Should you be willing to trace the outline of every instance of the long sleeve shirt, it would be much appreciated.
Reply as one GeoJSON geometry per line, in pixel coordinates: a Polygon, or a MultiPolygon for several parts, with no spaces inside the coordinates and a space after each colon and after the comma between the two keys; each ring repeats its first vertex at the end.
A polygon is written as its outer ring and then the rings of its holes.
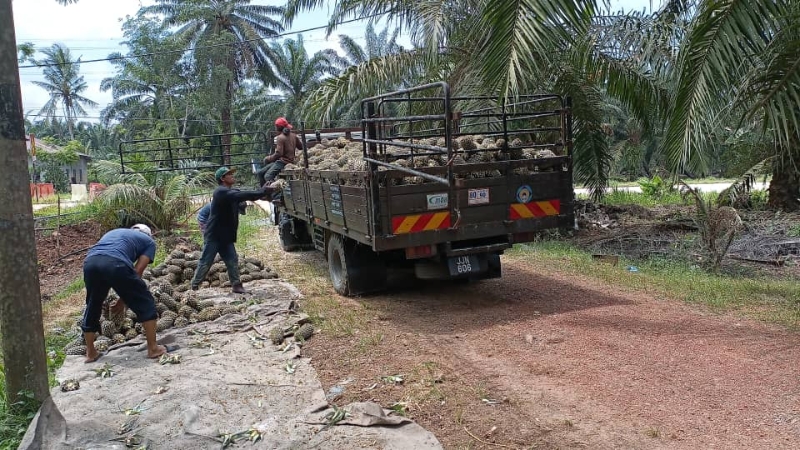
{"type": "Polygon", "coordinates": [[[213,193],[210,212],[206,226],[205,236],[207,240],[212,240],[221,244],[236,242],[239,222],[240,209],[239,204],[242,202],[258,200],[273,192],[273,189],[266,187],[258,190],[244,191],[220,185],[213,193]]]}

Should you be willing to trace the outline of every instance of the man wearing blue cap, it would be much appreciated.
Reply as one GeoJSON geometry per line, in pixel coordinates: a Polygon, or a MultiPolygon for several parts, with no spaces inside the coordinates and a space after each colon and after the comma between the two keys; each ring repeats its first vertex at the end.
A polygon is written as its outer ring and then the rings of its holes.
{"type": "Polygon", "coordinates": [[[236,170],[221,166],[215,173],[215,177],[219,185],[213,192],[209,215],[205,226],[203,251],[191,284],[191,289],[196,290],[204,279],[213,263],[215,257],[218,253],[226,266],[233,293],[246,293],[241,283],[238,265],[238,256],[235,247],[239,222],[239,206],[241,202],[258,200],[276,191],[278,184],[274,184],[250,191],[243,191],[233,188],[235,181],[234,174],[236,170]]]}

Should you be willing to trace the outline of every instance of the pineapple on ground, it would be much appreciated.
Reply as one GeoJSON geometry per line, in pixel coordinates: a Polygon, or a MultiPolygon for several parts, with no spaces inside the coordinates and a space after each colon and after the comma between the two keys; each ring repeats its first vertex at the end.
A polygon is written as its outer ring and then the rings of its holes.
{"type": "Polygon", "coordinates": [[[280,326],[276,326],[270,330],[269,336],[273,344],[278,345],[282,343],[284,338],[284,334],[283,330],[280,326]]]}
{"type": "Polygon", "coordinates": [[[158,320],[156,324],[156,331],[159,332],[163,331],[169,328],[173,325],[174,321],[173,319],[168,317],[165,317],[158,320]]]}
{"type": "Polygon", "coordinates": [[[313,325],[306,323],[301,326],[294,334],[295,340],[300,341],[304,341],[308,339],[313,335],[314,331],[313,325]]]}
{"type": "Polygon", "coordinates": [[[107,320],[101,323],[101,334],[109,338],[113,337],[117,333],[118,329],[114,322],[107,320]]]}

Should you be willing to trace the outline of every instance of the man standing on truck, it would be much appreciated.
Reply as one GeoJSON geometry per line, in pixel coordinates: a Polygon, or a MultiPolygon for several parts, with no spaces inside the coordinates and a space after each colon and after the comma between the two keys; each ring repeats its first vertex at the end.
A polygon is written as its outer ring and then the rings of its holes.
{"type": "Polygon", "coordinates": [[[292,126],[283,116],[275,120],[276,129],[279,133],[275,140],[275,152],[264,159],[264,166],[257,173],[260,187],[268,182],[272,182],[283,169],[286,165],[294,163],[297,150],[302,150],[303,146],[301,139],[296,134],[292,133],[292,126]]]}
{"type": "Polygon", "coordinates": [[[240,203],[257,200],[273,193],[278,188],[277,184],[263,187],[257,190],[249,191],[241,191],[232,187],[235,182],[234,174],[236,170],[221,166],[215,173],[215,177],[219,185],[213,193],[208,220],[205,225],[204,244],[201,257],[191,283],[191,290],[197,290],[207,274],[217,254],[219,254],[226,266],[233,293],[246,293],[241,283],[238,265],[238,255],[234,245],[236,241],[239,222],[240,203]]]}

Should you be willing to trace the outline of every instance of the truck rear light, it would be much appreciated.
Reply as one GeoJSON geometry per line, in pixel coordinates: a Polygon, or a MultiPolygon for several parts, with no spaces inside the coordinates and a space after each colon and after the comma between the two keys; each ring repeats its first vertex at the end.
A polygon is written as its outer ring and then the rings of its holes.
{"type": "Polygon", "coordinates": [[[406,257],[408,259],[413,259],[426,258],[437,254],[437,250],[435,245],[425,245],[421,246],[409,247],[405,249],[406,257]]]}

